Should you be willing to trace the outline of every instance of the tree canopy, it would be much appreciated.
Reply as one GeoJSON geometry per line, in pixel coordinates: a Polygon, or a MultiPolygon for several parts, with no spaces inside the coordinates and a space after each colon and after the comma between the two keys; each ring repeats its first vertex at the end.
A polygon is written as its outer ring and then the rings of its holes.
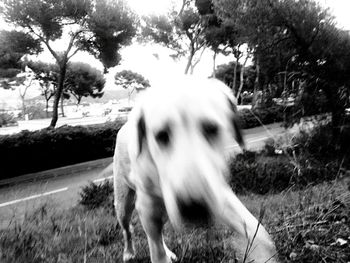
{"type": "Polygon", "coordinates": [[[73,62],[69,64],[67,71],[67,75],[65,83],[65,90],[72,94],[76,99],[78,104],[80,104],[82,98],[85,97],[99,98],[103,96],[103,89],[106,81],[102,72],[92,67],[88,64],[79,62],[73,62]]]}
{"type": "Polygon", "coordinates": [[[252,51],[257,75],[257,85],[259,89],[267,89],[272,85],[278,86],[281,94],[293,94],[299,98],[300,114],[304,112],[306,104],[310,104],[320,91],[325,92],[332,114],[334,126],[339,126],[340,116],[344,114],[346,103],[342,102],[341,97],[346,98],[345,94],[349,94],[350,48],[350,34],[336,27],[333,15],[314,0],[263,0],[259,1],[247,0],[217,0],[213,1],[215,13],[223,23],[233,23],[243,29],[239,31],[245,42],[252,51]]]}
{"type": "Polygon", "coordinates": [[[136,89],[137,90],[141,90],[151,86],[148,80],[144,78],[141,74],[134,72],[130,70],[123,70],[121,71],[116,73],[115,76],[115,84],[127,89],[131,88],[132,90],[136,89]]]}
{"type": "Polygon", "coordinates": [[[0,33],[0,87],[6,88],[11,88],[10,82],[16,81],[16,75],[24,70],[25,64],[23,60],[24,55],[35,54],[41,51],[40,43],[29,35],[19,31],[11,31],[1,30],[0,33]]]}
{"type": "Polygon", "coordinates": [[[141,40],[152,41],[156,43],[162,44],[169,48],[173,49],[176,53],[175,57],[187,55],[187,62],[185,70],[185,74],[192,73],[194,68],[198,63],[205,48],[205,44],[203,36],[204,29],[204,25],[199,14],[192,1],[184,0],[183,5],[180,11],[173,9],[169,11],[169,14],[165,15],[151,15],[143,17],[144,25],[141,30],[141,40]]]}
{"type": "Polygon", "coordinates": [[[46,46],[56,61],[59,68],[59,76],[57,88],[55,95],[53,118],[49,127],[55,127],[58,116],[57,107],[63,91],[67,68],[68,61],[79,51],[86,51],[93,55],[101,61],[105,68],[105,72],[109,68],[116,65],[120,62],[120,56],[119,51],[121,47],[130,43],[132,38],[136,34],[137,18],[123,0],[112,1],[108,0],[92,1],[94,0],[35,0],[31,1],[17,0],[4,0],[3,5],[2,12],[6,21],[20,27],[37,41],[46,46]],[[64,51],[60,52],[54,49],[51,42],[67,35],[69,40],[64,51]]]}

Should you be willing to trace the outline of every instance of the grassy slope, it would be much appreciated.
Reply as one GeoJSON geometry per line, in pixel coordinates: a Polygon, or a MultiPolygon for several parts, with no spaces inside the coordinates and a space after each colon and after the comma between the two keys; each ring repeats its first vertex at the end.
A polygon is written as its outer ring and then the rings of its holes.
{"type": "MultiPolygon", "coordinates": [[[[344,179],[339,182],[326,183],[296,191],[288,190],[279,194],[262,196],[256,195],[240,196],[241,199],[252,212],[257,216],[263,203],[266,210],[263,222],[273,236],[281,257],[281,262],[347,262],[350,258],[350,228],[349,224],[350,216],[350,195],[348,189],[349,180],[344,179]],[[341,239],[348,243],[340,245],[341,239]]],[[[114,216],[110,210],[102,209],[87,211],[78,206],[66,211],[56,211],[53,204],[47,204],[32,214],[26,216],[25,222],[18,224],[14,222],[7,230],[0,232],[0,262],[121,262],[122,248],[122,238],[114,216]]],[[[234,233],[222,227],[207,229],[198,229],[176,233],[168,225],[165,232],[166,240],[170,247],[179,257],[179,262],[242,262],[233,260],[235,254],[233,249],[234,243],[234,233]]],[[[135,225],[134,231],[136,247],[138,252],[136,262],[149,262],[148,249],[146,238],[136,215],[133,220],[135,225]]]]}

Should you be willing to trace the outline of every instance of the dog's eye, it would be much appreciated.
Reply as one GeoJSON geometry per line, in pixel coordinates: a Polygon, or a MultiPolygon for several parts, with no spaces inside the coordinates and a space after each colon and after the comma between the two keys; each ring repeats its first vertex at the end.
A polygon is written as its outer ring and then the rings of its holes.
{"type": "Polygon", "coordinates": [[[219,132],[219,127],[215,123],[209,122],[203,122],[202,125],[202,132],[205,138],[209,141],[211,141],[217,137],[219,132]]]}
{"type": "Polygon", "coordinates": [[[158,143],[159,144],[163,146],[168,146],[170,142],[170,131],[167,129],[166,129],[159,131],[155,136],[155,138],[158,143]]]}

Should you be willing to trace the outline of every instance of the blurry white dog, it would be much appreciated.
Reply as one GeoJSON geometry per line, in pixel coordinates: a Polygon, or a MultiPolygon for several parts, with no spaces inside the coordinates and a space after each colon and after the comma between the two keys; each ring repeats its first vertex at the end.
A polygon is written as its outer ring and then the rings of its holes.
{"type": "Polygon", "coordinates": [[[114,175],[115,204],[118,220],[122,228],[125,244],[123,256],[124,263],[130,261],[135,255],[131,234],[130,221],[135,205],[143,227],[147,235],[152,263],[168,263],[177,258],[165,245],[162,234],[163,225],[168,217],[175,228],[180,228],[186,223],[195,223],[212,219],[223,223],[234,229],[248,242],[254,241],[253,248],[249,255],[249,259],[255,262],[277,262],[273,258],[276,252],[275,247],[269,235],[263,226],[259,226],[255,238],[253,238],[258,226],[258,221],[239,200],[226,183],[227,167],[225,156],[225,145],[233,135],[242,148],[244,144],[237,122],[235,99],[226,85],[216,79],[195,79],[190,77],[169,81],[164,86],[148,88],[135,106],[127,122],[118,133],[113,165],[114,175]]]}

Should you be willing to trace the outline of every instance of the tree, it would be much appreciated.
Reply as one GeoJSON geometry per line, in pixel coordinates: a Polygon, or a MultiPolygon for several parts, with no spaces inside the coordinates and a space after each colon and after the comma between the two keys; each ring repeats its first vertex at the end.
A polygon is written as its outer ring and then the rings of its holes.
{"type": "Polygon", "coordinates": [[[115,84],[123,87],[123,88],[128,90],[128,97],[129,103],[132,94],[135,90],[138,91],[148,88],[150,85],[149,81],[142,76],[142,75],[137,73],[130,70],[124,70],[115,74],[115,84]]]}
{"type": "Polygon", "coordinates": [[[59,75],[59,70],[57,66],[57,64],[47,63],[39,61],[35,62],[32,61],[28,63],[28,65],[33,71],[35,73],[35,77],[38,81],[40,86],[41,91],[41,95],[45,98],[45,103],[46,117],[49,117],[48,106],[49,108],[49,102],[53,97],[54,96],[57,89],[57,83],[59,75]]]}
{"type": "Polygon", "coordinates": [[[185,74],[193,73],[195,66],[199,63],[205,48],[205,42],[203,37],[204,29],[202,21],[200,16],[196,9],[191,5],[193,1],[188,1],[184,0],[180,12],[173,10],[167,15],[152,15],[143,17],[145,26],[142,27],[141,38],[150,41],[161,44],[177,52],[176,57],[187,55],[187,63],[185,69],[185,74]]]}
{"type": "Polygon", "coordinates": [[[35,80],[35,75],[31,69],[27,66],[26,65],[24,72],[19,73],[16,77],[17,79],[17,89],[19,90],[19,94],[21,99],[22,105],[22,113],[23,117],[25,117],[26,111],[25,98],[27,94],[28,89],[30,88],[35,80]]]}
{"type": "Polygon", "coordinates": [[[188,8],[183,10],[182,13],[179,13],[175,21],[177,27],[180,32],[185,35],[188,41],[187,47],[188,53],[188,59],[185,70],[185,74],[188,74],[189,69],[192,75],[194,68],[199,62],[205,49],[205,42],[203,36],[204,28],[199,13],[195,11],[195,9],[189,6],[188,8]],[[195,61],[195,56],[199,52],[199,56],[195,61]]]}
{"type": "Polygon", "coordinates": [[[90,96],[93,98],[98,98],[102,97],[104,93],[103,90],[106,81],[102,72],[92,67],[88,64],[79,62],[74,62],[69,64],[67,71],[67,75],[64,86],[66,91],[71,94],[76,98],[78,106],[80,103],[82,98],[90,96]]]}
{"type": "Polygon", "coordinates": [[[261,76],[257,78],[260,85],[263,89],[268,89],[273,85],[277,85],[284,96],[293,95],[297,97],[296,101],[300,107],[296,115],[299,117],[306,113],[307,107],[309,112],[313,114],[318,97],[326,94],[328,108],[332,113],[332,123],[335,135],[339,132],[342,120],[345,113],[345,108],[349,100],[348,96],[343,94],[349,94],[350,48],[350,38],[349,33],[336,28],[333,17],[328,10],[323,8],[316,2],[312,0],[263,0],[259,1],[247,0],[232,1],[228,0],[218,0],[214,2],[218,14],[224,20],[236,19],[237,4],[244,6],[243,15],[240,20],[245,29],[247,36],[247,42],[253,50],[257,71],[261,76]]]}
{"type": "Polygon", "coordinates": [[[41,51],[40,44],[39,42],[35,40],[30,36],[22,32],[16,31],[10,31],[0,30],[0,77],[1,81],[0,83],[0,87],[7,89],[11,88],[11,83],[17,83],[16,75],[25,69],[25,63],[22,62],[24,56],[28,54],[35,54],[41,51]]]}
{"type": "Polygon", "coordinates": [[[183,49],[181,42],[181,37],[176,30],[175,24],[173,22],[171,15],[157,15],[153,14],[153,15],[144,16],[142,17],[144,24],[142,27],[141,33],[139,39],[141,41],[148,41],[163,45],[168,48],[175,51],[177,56],[181,56],[185,55],[185,51],[183,49]]]}
{"type": "Polygon", "coordinates": [[[239,99],[244,83],[244,72],[248,60],[252,53],[252,49],[248,44],[245,27],[242,23],[242,19],[244,15],[244,6],[238,1],[232,1],[230,4],[234,6],[234,13],[230,13],[230,16],[224,16],[224,18],[220,18],[215,11],[213,2],[209,0],[197,0],[196,3],[197,8],[205,24],[204,29],[204,33],[206,44],[214,51],[213,60],[213,76],[215,76],[215,61],[217,53],[221,53],[225,55],[232,54],[235,58],[235,62],[233,65],[233,79],[231,88],[237,97],[239,99]],[[240,71],[240,77],[239,88],[236,90],[237,70],[241,62],[239,61],[244,58],[242,67],[240,71]]]}
{"type": "MultiPolygon", "coordinates": [[[[242,82],[242,87],[241,94],[243,94],[243,91],[247,91],[252,92],[254,88],[254,77],[251,75],[255,73],[253,68],[251,66],[247,67],[243,70],[242,71],[243,65],[239,64],[235,72],[234,68],[236,67],[236,63],[234,62],[229,62],[231,63],[220,65],[218,66],[216,72],[216,78],[221,80],[227,84],[228,86],[232,86],[232,81],[237,81],[238,82],[234,75],[236,74],[243,75],[243,79],[239,79],[240,87],[242,82]]],[[[241,95],[237,97],[238,103],[242,103],[242,99],[241,95]]]]}
{"type": "Polygon", "coordinates": [[[63,92],[68,62],[77,52],[82,50],[87,51],[92,54],[101,61],[106,69],[118,64],[120,60],[119,49],[124,45],[129,44],[136,31],[137,20],[136,17],[122,0],[115,1],[101,0],[96,2],[91,0],[34,0],[32,1],[4,0],[3,9],[3,13],[6,21],[15,25],[21,27],[42,44],[46,46],[54,58],[59,68],[59,78],[53,106],[53,116],[50,125],[51,129],[55,127],[58,117],[58,106],[63,92]],[[53,49],[52,42],[61,38],[65,32],[68,32],[69,40],[68,45],[64,51],[60,53],[53,49]]]}
{"type": "Polygon", "coordinates": [[[242,65],[240,65],[236,66],[236,62],[232,61],[227,64],[219,65],[218,66],[216,72],[216,78],[221,80],[231,87],[234,86],[233,83],[233,81],[239,81],[235,78],[235,74],[240,73],[242,65]]]}

